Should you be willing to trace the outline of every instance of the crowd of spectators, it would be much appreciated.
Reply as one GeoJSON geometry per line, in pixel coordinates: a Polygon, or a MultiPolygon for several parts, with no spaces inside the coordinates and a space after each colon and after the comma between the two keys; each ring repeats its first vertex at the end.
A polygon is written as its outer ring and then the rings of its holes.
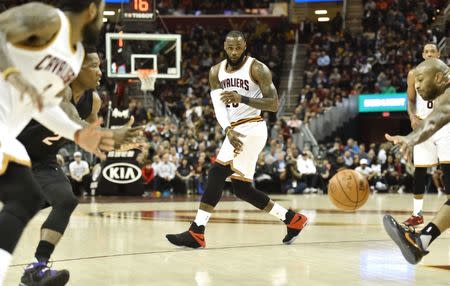
{"type": "MultiPolygon", "coordinates": [[[[299,104],[289,121],[277,120],[268,125],[270,138],[258,161],[255,177],[255,185],[266,192],[295,193],[326,192],[327,181],[341,168],[355,169],[368,178],[372,189],[378,191],[397,191],[410,190],[412,167],[397,154],[392,153],[391,146],[387,144],[366,146],[349,139],[345,144],[338,138],[333,143],[320,146],[319,154],[314,156],[308,147],[300,151],[295,145],[292,136],[303,122],[332,106],[347,96],[364,92],[387,92],[404,91],[406,87],[406,75],[410,68],[420,61],[423,43],[435,42],[440,38],[439,31],[429,31],[429,25],[436,13],[437,1],[428,1],[423,6],[412,0],[384,1],[368,1],[364,4],[364,34],[353,35],[338,28],[326,33],[311,29],[307,68],[304,80],[305,86],[299,97],[299,104]]],[[[139,158],[144,183],[149,192],[169,191],[179,193],[203,193],[209,168],[214,162],[223,137],[222,131],[216,122],[213,110],[209,101],[208,72],[210,67],[224,57],[223,40],[228,29],[206,29],[198,25],[192,27],[189,33],[183,33],[183,48],[182,76],[177,82],[157,81],[155,94],[161,101],[166,102],[178,119],[176,123],[171,117],[154,115],[152,110],[147,110],[139,100],[132,100],[128,105],[129,112],[135,116],[137,124],[144,124],[148,144],[139,158]]],[[[273,71],[275,85],[279,83],[285,43],[293,37],[288,27],[282,26],[276,31],[256,20],[245,27],[249,53],[263,62],[273,71]]],[[[195,1],[172,1],[173,9],[178,9],[189,2],[197,5],[195,1]]],[[[114,87],[104,81],[104,90],[100,93],[107,97],[114,87]]],[[[264,113],[265,120],[270,122],[268,113],[264,113]]],[[[438,185],[439,179],[437,174],[434,180],[438,185]]],[[[74,181],[79,181],[79,176],[73,176],[74,181]]]]}
{"type": "MultiPolygon", "coordinates": [[[[421,1],[407,0],[365,0],[364,5],[363,22],[363,33],[353,35],[347,30],[320,31],[309,22],[305,22],[301,25],[303,38],[309,39],[308,57],[304,79],[304,87],[301,91],[298,98],[298,104],[294,112],[298,120],[308,122],[310,118],[325,111],[346,97],[363,93],[386,93],[405,92],[407,85],[406,80],[408,72],[422,60],[422,48],[427,43],[438,43],[443,36],[443,32],[438,27],[432,28],[431,25],[447,1],[433,0],[421,1]]],[[[447,55],[440,55],[445,59],[447,55]]]]}
{"type": "MultiPolygon", "coordinates": [[[[270,4],[278,1],[272,0],[224,0],[220,1],[206,0],[164,0],[162,1],[158,1],[157,8],[161,14],[180,15],[218,14],[226,14],[230,15],[241,14],[249,14],[253,13],[254,9],[268,9],[270,4]]],[[[285,0],[277,2],[286,2],[285,0]]]]}

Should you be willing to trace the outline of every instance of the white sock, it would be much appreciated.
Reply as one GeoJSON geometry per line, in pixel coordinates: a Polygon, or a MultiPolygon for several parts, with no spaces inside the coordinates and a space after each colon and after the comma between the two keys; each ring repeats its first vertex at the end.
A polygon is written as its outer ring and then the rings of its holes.
{"type": "Polygon", "coordinates": [[[6,275],[6,273],[11,263],[12,257],[12,255],[6,251],[2,249],[0,249],[0,286],[2,285],[6,275]]]}
{"type": "Polygon", "coordinates": [[[194,221],[198,226],[205,226],[209,220],[211,216],[211,213],[204,211],[200,209],[199,208],[196,217],[194,221]]]}
{"type": "Polygon", "coordinates": [[[288,211],[287,209],[277,203],[274,203],[274,205],[272,209],[270,210],[269,214],[270,214],[276,217],[282,221],[283,221],[286,219],[286,215],[288,211]]]}
{"type": "Polygon", "coordinates": [[[414,208],[413,215],[417,216],[422,210],[423,206],[423,199],[416,199],[414,198],[413,202],[414,208]]]}
{"type": "Polygon", "coordinates": [[[422,243],[423,248],[426,250],[428,247],[432,238],[432,237],[433,236],[429,235],[421,234],[423,235],[419,235],[421,236],[419,237],[422,243]]]}

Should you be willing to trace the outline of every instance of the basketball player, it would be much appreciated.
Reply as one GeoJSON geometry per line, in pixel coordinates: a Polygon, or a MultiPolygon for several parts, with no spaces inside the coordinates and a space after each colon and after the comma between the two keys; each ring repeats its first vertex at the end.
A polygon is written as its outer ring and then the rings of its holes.
{"type": "MultiPolygon", "coordinates": [[[[46,202],[45,207],[51,206],[52,210],[41,228],[41,238],[35,253],[36,263],[32,263],[26,268],[21,280],[21,285],[25,286],[38,284],[44,278],[40,270],[46,268],[51,255],[66,230],[71,215],[79,202],[73,193],[71,185],[64,172],[57,163],[56,156],[60,148],[68,142],[66,139],[62,138],[35,121],[31,121],[18,137],[19,141],[24,145],[31,159],[33,174],[41,188],[46,202]]],[[[66,93],[60,106],[71,119],[83,126],[96,121],[101,104],[101,99],[95,91],[101,77],[99,54],[92,50],[87,50],[81,71],[70,87],[66,88],[66,93]]],[[[121,128],[113,130],[116,145],[127,142],[123,139],[136,135],[132,132],[139,129],[121,128]]],[[[55,276],[60,276],[62,280],[69,280],[69,272],[65,270],[57,271],[51,270],[55,276]]],[[[130,120],[129,127],[134,122],[130,120]]]]}
{"type": "MultiPolygon", "coordinates": [[[[422,63],[416,68],[414,73],[416,90],[423,99],[427,101],[434,101],[435,107],[431,113],[411,133],[406,136],[391,136],[386,133],[386,139],[401,146],[401,152],[409,153],[412,147],[425,141],[433,136],[439,140],[443,140],[450,137],[450,133],[448,128],[450,120],[450,74],[447,65],[443,62],[437,59],[428,59],[422,63]]],[[[415,264],[419,262],[423,256],[429,253],[428,247],[439,235],[450,227],[450,198],[447,201],[430,223],[425,226],[420,233],[416,233],[412,229],[401,226],[391,215],[385,215],[383,221],[385,229],[389,235],[399,247],[406,260],[410,263],[415,264]]],[[[446,189],[450,190],[450,180],[449,165],[443,165],[444,171],[443,179],[446,189]]]]}
{"type": "MultiPolygon", "coordinates": [[[[422,213],[423,203],[423,198],[425,190],[427,172],[427,168],[435,166],[439,163],[439,159],[442,160],[439,156],[435,142],[430,139],[418,145],[414,146],[413,155],[413,162],[415,167],[414,176],[414,187],[413,192],[414,196],[413,201],[413,215],[404,222],[405,225],[412,226],[420,225],[424,222],[422,213]]],[[[433,109],[433,101],[425,101],[419,96],[417,96],[417,92],[415,88],[414,70],[411,70],[408,75],[407,82],[408,86],[407,90],[408,98],[408,114],[411,121],[411,126],[414,131],[421,121],[429,115],[433,109]]],[[[434,44],[428,44],[424,46],[422,55],[425,60],[432,58],[439,58],[440,54],[436,45],[434,44]]]]}
{"type": "Polygon", "coordinates": [[[174,245],[194,248],[205,247],[204,229],[214,209],[221,197],[226,178],[230,176],[235,195],[256,207],[273,215],[287,225],[287,233],[282,242],[288,244],[292,243],[306,224],[307,216],[288,210],[271,200],[266,194],[252,186],[252,182],[259,154],[264,148],[267,138],[267,129],[265,121],[260,116],[262,110],[276,112],[279,104],[277,91],[272,81],[271,71],[262,63],[246,54],[246,42],[243,34],[238,31],[232,31],[227,34],[224,46],[227,58],[211,68],[209,78],[212,102],[218,122],[225,131],[226,137],[220,150],[215,163],[210,169],[206,189],[201,201],[197,214],[188,231],[178,234],[170,234],[165,237],[174,245]]]}
{"type": "MultiPolygon", "coordinates": [[[[96,39],[101,28],[104,5],[103,0],[82,0],[78,1],[64,0],[60,2],[71,7],[80,7],[74,12],[63,13],[62,11],[41,3],[30,3],[10,9],[0,14],[0,156],[0,199],[4,205],[0,213],[0,285],[2,284],[14,250],[25,226],[41,207],[42,199],[39,186],[32,175],[30,159],[24,146],[15,138],[29,122],[33,118],[56,133],[75,142],[86,150],[105,157],[98,149],[111,150],[114,143],[111,132],[97,130],[100,121],[84,128],[69,119],[58,105],[61,100],[57,95],[75,79],[80,70],[84,57],[83,40],[89,43],[96,39]]],[[[40,285],[65,285],[47,269],[41,269],[42,274],[50,279],[41,281],[40,285]]]]}

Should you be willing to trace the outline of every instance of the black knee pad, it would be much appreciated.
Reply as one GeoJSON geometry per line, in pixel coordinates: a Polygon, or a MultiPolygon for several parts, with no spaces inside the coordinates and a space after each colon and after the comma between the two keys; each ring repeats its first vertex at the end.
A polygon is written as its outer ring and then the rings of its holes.
{"type": "Polygon", "coordinates": [[[216,163],[210,168],[208,175],[209,176],[213,176],[219,178],[217,179],[222,179],[224,180],[233,173],[233,172],[230,167],[231,166],[226,166],[216,163]]]}
{"type": "Polygon", "coordinates": [[[446,205],[450,206],[450,199],[448,199],[445,204],[446,205]]]}
{"type": "Polygon", "coordinates": [[[201,202],[211,206],[215,207],[220,200],[222,195],[223,189],[225,183],[225,179],[233,173],[230,166],[226,166],[216,163],[211,168],[209,172],[205,191],[202,197],[201,202]]]}
{"type": "Polygon", "coordinates": [[[441,169],[443,172],[443,179],[445,190],[447,194],[450,194],[450,165],[448,164],[443,164],[441,165],[441,169]]]}
{"type": "Polygon", "coordinates": [[[251,183],[233,179],[232,182],[234,192],[237,197],[251,204],[261,210],[262,210],[269,204],[270,198],[266,194],[261,191],[254,188],[251,183]]]}
{"type": "Polygon", "coordinates": [[[79,202],[77,198],[73,194],[69,194],[69,195],[60,201],[61,202],[56,202],[53,206],[53,208],[58,208],[67,212],[68,212],[72,213],[75,209],[77,206],[79,202]]]}
{"type": "Polygon", "coordinates": [[[427,168],[421,167],[417,167],[415,168],[414,177],[414,185],[413,194],[416,195],[423,195],[425,192],[425,188],[427,172],[427,168]]]}

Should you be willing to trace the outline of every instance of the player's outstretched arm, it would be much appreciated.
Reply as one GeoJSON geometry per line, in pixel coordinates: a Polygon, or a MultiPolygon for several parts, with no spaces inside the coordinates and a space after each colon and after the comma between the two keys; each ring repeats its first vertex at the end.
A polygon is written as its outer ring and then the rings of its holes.
{"type": "Polygon", "coordinates": [[[429,116],[419,124],[417,128],[412,132],[406,136],[407,141],[409,141],[411,145],[415,145],[421,143],[425,141],[429,138],[436,132],[445,125],[450,122],[450,91],[449,88],[442,96],[437,97],[435,104],[435,108],[429,116]]]}
{"type": "Polygon", "coordinates": [[[415,87],[415,83],[414,70],[412,70],[408,73],[407,82],[407,87],[408,105],[408,109],[407,109],[411,124],[412,129],[415,129],[420,123],[421,119],[419,119],[416,115],[417,110],[416,107],[416,99],[417,97],[415,87]]]}
{"type": "MultiPolygon", "coordinates": [[[[60,105],[61,108],[67,115],[72,121],[78,124],[83,127],[86,127],[98,121],[98,114],[101,104],[101,100],[99,96],[95,92],[93,99],[93,104],[92,111],[89,117],[85,120],[81,119],[78,112],[76,108],[71,101],[72,97],[72,91],[70,87],[68,87],[59,94],[63,99],[60,105]]],[[[111,131],[113,135],[114,145],[114,149],[121,149],[122,145],[130,144],[134,144],[142,141],[143,126],[135,127],[133,129],[134,118],[132,117],[127,124],[119,128],[112,130],[110,129],[98,128],[104,131],[111,131]]]]}
{"type": "Polygon", "coordinates": [[[413,146],[422,143],[428,139],[436,132],[445,125],[450,122],[450,91],[449,88],[442,96],[437,97],[435,104],[435,108],[430,115],[419,124],[411,133],[406,136],[392,136],[386,133],[386,139],[392,142],[401,146],[402,151],[407,151],[413,146]]]}
{"type": "Polygon", "coordinates": [[[252,107],[260,110],[267,111],[276,112],[279,107],[279,103],[277,90],[272,81],[272,75],[270,69],[265,65],[259,61],[255,61],[252,65],[251,70],[251,74],[254,79],[260,87],[263,97],[264,98],[251,98],[242,96],[235,92],[226,92],[222,93],[221,99],[225,104],[238,103],[242,103],[252,107]]]}

